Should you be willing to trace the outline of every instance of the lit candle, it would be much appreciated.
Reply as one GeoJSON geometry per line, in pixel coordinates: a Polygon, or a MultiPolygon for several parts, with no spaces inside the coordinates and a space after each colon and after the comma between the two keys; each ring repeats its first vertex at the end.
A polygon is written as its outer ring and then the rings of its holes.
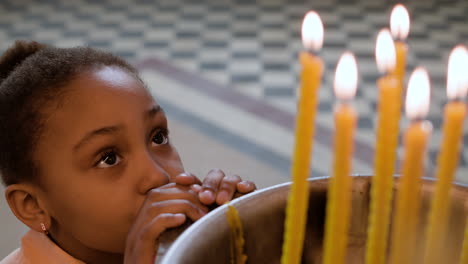
{"type": "Polygon", "coordinates": [[[323,63],[321,59],[311,52],[320,50],[322,46],[324,30],[320,17],[316,12],[311,11],[306,14],[302,26],[302,38],[304,46],[308,51],[300,53],[300,60],[302,67],[298,104],[298,110],[296,119],[295,142],[292,166],[292,175],[293,181],[290,192],[287,205],[285,228],[283,247],[281,262],[284,264],[298,264],[301,260],[308,205],[308,185],[307,181],[310,171],[310,160],[314,130],[314,123],[317,103],[318,89],[320,86],[323,69],[323,63]]]}
{"type": "Polygon", "coordinates": [[[408,48],[405,41],[409,33],[410,27],[410,20],[408,12],[406,8],[402,4],[397,4],[392,10],[390,22],[392,34],[396,41],[395,45],[396,51],[396,65],[394,73],[403,84],[405,75],[406,63],[406,56],[408,48]]]}
{"type": "Polygon", "coordinates": [[[336,70],[335,81],[334,86],[336,95],[339,100],[335,107],[335,112],[334,116],[335,122],[334,149],[334,154],[333,174],[329,184],[327,201],[324,248],[324,264],[335,264],[344,263],[345,259],[347,243],[349,222],[349,217],[351,209],[351,187],[352,179],[350,175],[353,149],[353,140],[357,118],[357,114],[354,108],[350,105],[349,101],[353,99],[356,91],[358,75],[356,62],[353,54],[346,52],[341,57],[336,70]]]}
{"type": "Polygon", "coordinates": [[[235,207],[229,204],[228,205],[227,213],[227,218],[228,224],[230,228],[231,246],[231,264],[245,264],[247,260],[247,256],[244,253],[244,246],[245,242],[244,238],[243,229],[238,213],[235,207]]]}
{"type": "Polygon", "coordinates": [[[374,168],[375,176],[372,178],[369,223],[366,253],[366,263],[371,264],[384,264],[386,261],[386,253],[389,221],[393,188],[393,177],[396,159],[396,152],[398,141],[401,100],[402,86],[400,81],[393,75],[387,74],[395,68],[395,47],[390,33],[387,29],[381,30],[377,38],[376,49],[376,58],[378,67],[380,72],[384,73],[384,76],[379,79],[377,83],[379,89],[378,120],[376,144],[376,152],[374,168]]]}
{"type": "Polygon", "coordinates": [[[459,159],[459,155],[463,131],[463,123],[466,113],[466,106],[463,101],[466,94],[466,89],[468,85],[468,81],[465,68],[468,63],[468,52],[463,46],[457,46],[451,53],[449,58],[447,78],[447,94],[449,101],[444,110],[444,114],[443,137],[437,162],[435,193],[431,203],[431,208],[426,236],[426,242],[424,258],[424,263],[429,264],[434,264],[443,263],[441,253],[448,217],[449,195],[450,190],[459,159]]]}
{"type": "Polygon", "coordinates": [[[391,263],[396,264],[405,264],[416,263],[414,252],[416,240],[416,234],[420,205],[420,191],[421,179],[424,169],[424,158],[428,141],[432,128],[431,123],[422,119],[428,114],[430,95],[430,86],[428,74],[424,68],[417,68],[411,75],[409,82],[406,100],[406,113],[411,123],[405,132],[404,139],[404,158],[402,170],[396,201],[396,210],[394,215],[392,232],[391,263]]]}

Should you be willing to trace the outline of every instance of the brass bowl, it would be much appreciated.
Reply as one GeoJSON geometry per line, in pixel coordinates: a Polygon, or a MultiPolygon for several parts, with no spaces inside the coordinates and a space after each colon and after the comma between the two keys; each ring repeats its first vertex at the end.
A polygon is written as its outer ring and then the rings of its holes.
{"type": "MultiPolygon", "coordinates": [[[[245,237],[245,252],[248,257],[247,263],[266,264],[280,263],[284,226],[286,201],[290,186],[290,182],[261,190],[240,198],[231,203],[238,209],[243,226],[245,237]]],[[[174,243],[167,252],[162,260],[162,264],[184,264],[231,263],[229,228],[225,217],[227,205],[218,208],[188,228],[174,243]]],[[[365,246],[368,223],[371,177],[367,176],[355,175],[353,179],[352,209],[346,263],[364,263],[365,246]]],[[[309,179],[310,198],[309,203],[307,226],[302,263],[321,263],[328,181],[328,177],[309,179]]],[[[467,211],[466,207],[468,190],[467,186],[460,184],[455,184],[451,193],[450,216],[448,227],[448,239],[445,243],[444,254],[445,263],[457,263],[460,256],[464,234],[467,211]]],[[[433,191],[433,179],[422,179],[422,203],[418,236],[418,247],[423,245],[425,229],[429,207],[430,198],[433,191]]],[[[398,176],[396,182],[394,190],[398,187],[398,176]]]]}

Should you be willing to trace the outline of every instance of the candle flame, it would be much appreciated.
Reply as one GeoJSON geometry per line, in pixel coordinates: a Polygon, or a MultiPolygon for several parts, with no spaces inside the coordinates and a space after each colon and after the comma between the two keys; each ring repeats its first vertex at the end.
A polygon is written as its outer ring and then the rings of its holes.
{"type": "Polygon", "coordinates": [[[376,46],[376,60],[379,71],[383,73],[392,71],[395,67],[396,63],[396,52],[394,42],[390,33],[389,29],[382,29],[379,33],[377,37],[376,46]]]}
{"type": "Polygon", "coordinates": [[[428,74],[425,68],[419,67],[415,69],[410,77],[408,87],[406,98],[406,114],[409,119],[414,120],[412,119],[424,118],[427,114],[429,110],[430,98],[430,83],[428,74]]]}
{"type": "Polygon", "coordinates": [[[305,16],[302,25],[302,42],[304,47],[311,50],[318,51],[322,48],[324,36],[324,30],[322,21],[319,15],[314,11],[309,11],[305,16]]]}
{"type": "Polygon", "coordinates": [[[450,100],[458,98],[464,98],[468,91],[468,75],[466,71],[466,68],[468,64],[468,50],[461,45],[457,45],[452,51],[449,57],[447,79],[447,95],[450,100]]]}
{"type": "Polygon", "coordinates": [[[334,83],[335,93],[337,97],[341,100],[349,100],[354,98],[356,91],[357,87],[358,75],[357,64],[354,55],[350,52],[345,52],[341,57],[338,63],[336,70],[334,83]]]}
{"type": "Polygon", "coordinates": [[[391,30],[393,37],[397,39],[402,40],[406,39],[409,33],[410,27],[410,21],[409,14],[406,8],[401,4],[397,4],[393,9],[391,15],[390,24],[391,30]]]}

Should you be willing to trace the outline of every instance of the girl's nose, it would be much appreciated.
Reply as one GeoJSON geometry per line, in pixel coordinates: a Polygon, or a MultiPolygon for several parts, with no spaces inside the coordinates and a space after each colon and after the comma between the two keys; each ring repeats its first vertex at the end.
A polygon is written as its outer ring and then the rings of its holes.
{"type": "Polygon", "coordinates": [[[135,170],[139,172],[139,178],[138,189],[140,193],[145,194],[150,190],[161,186],[170,183],[170,177],[167,171],[165,170],[161,160],[160,160],[153,154],[146,150],[145,153],[141,155],[138,162],[136,162],[137,166],[135,170]]]}

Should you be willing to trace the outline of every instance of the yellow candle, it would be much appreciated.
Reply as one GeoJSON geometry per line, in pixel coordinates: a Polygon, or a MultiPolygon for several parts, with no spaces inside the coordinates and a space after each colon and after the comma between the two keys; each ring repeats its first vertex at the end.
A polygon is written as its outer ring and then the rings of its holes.
{"type": "Polygon", "coordinates": [[[335,88],[336,94],[340,101],[336,107],[334,116],[335,120],[334,153],[333,175],[330,180],[327,202],[324,247],[324,264],[335,264],[344,263],[345,259],[347,243],[349,222],[349,217],[351,209],[351,190],[352,178],[350,177],[354,135],[357,118],[357,114],[353,107],[346,102],[354,97],[357,84],[357,68],[354,56],[350,53],[345,53],[341,58],[337,67],[335,79],[335,88]]]}
{"type": "Polygon", "coordinates": [[[392,10],[390,22],[391,26],[391,31],[393,36],[397,40],[395,44],[396,52],[396,66],[394,72],[398,79],[403,83],[405,75],[406,63],[406,59],[408,47],[404,41],[407,37],[409,33],[410,25],[410,20],[408,12],[406,8],[401,4],[397,4],[392,10]]]}
{"type": "Polygon", "coordinates": [[[406,101],[406,112],[409,118],[412,122],[407,129],[404,136],[404,149],[405,153],[400,181],[396,201],[396,211],[394,215],[393,223],[391,249],[391,264],[405,264],[416,263],[414,253],[417,226],[419,217],[420,199],[420,184],[424,169],[424,157],[428,140],[432,129],[429,121],[421,121],[427,113],[429,105],[429,79],[426,71],[421,68],[417,68],[413,73],[410,79],[406,101]]]}
{"type": "Polygon", "coordinates": [[[231,234],[231,264],[245,264],[247,260],[247,256],[244,253],[244,246],[245,242],[244,237],[242,224],[239,217],[238,212],[234,206],[228,204],[227,215],[227,219],[231,234]]]}
{"type": "MultiPolygon", "coordinates": [[[[314,124],[317,101],[317,92],[320,85],[323,68],[323,63],[321,59],[314,55],[308,52],[303,52],[299,55],[302,68],[300,91],[298,105],[298,111],[296,119],[295,142],[292,165],[292,173],[293,181],[287,204],[283,247],[281,263],[286,264],[299,264],[301,260],[306,221],[308,204],[308,185],[307,181],[310,171],[310,160],[314,130],[314,124]]],[[[317,13],[311,11],[306,16],[304,20],[302,29],[303,41],[306,47],[317,50],[321,48],[323,37],[323,27],[320,19],[317,13]],[[310,32],[314,33],[311,37],[310,32]]]]}
{"type": "Polygon", "coordinates": [[[402,41],[396,41],[395,45],[396,51],[396,66],[394,72],[395,76],[399,79],[402,84],[403,82],[405,77],[406,61],[407,52],[408,48],[406,43],[402,41]]]}
{"type": "MultiPolygon", "coordinates": [[[[402,86],[400,81],[393,75],[386,75],[378,80],[377,84],[379,89],[378,119],[376,145],[376,152],[374,168],[374,176],[372,180],[371,193],[369,223],[366,250],[366,264],[384,264],[386,261],[386,253],[389,221],[393,188],[393,177],[396,159],[396,152],[398,141],[402,86]]],[[[378,34],[376,50],[377,64],[381,72],[387,72],[392,70],[395,65],[395,47],[389,31],[385,29],[378,34]]]]}
{"type": "Polygon", "coordinates": [[[463,123],[467,110],[463,99],[465,91],[464,90],[468,85],[464,68],[468,63],[468,53],[464,47],[458,46],[451,53],[448,66],[447,87],[447,94],[450,101],[445,107],[444,113],[443,140],[441,145],[437,164],[435,192],[432,200],[428,226],[426,236],[426,242],[424,258],[424,263],[429,264],[443,263],[441,248],[444,240],[448,216],[449,194],[459,158],[459,154],[463,132],[463,123]]]}

